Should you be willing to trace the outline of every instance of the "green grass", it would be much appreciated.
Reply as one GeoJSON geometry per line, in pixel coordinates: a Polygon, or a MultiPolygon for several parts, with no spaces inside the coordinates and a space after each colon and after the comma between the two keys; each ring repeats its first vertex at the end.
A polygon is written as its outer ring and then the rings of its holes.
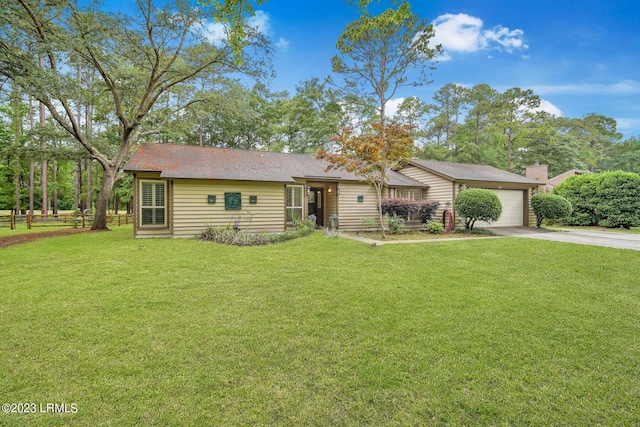
{"type": "Polygon", "coordinates": [[[277,245],[257,247],[228,247],[209,242],[179,239],[133,240],[131,227],[119,227],[110,232],[90,233],[45,240],[0,250],[0,361],[1,402],[76,403],[77,414],[0,414],[0,425],[95,426],[163,425],[282,425],[400,425],[640,425],[640,252],[526,239],[481,239],[381,246],[376,247],[345,239],[326,239],[321,233],[277,245]]]}

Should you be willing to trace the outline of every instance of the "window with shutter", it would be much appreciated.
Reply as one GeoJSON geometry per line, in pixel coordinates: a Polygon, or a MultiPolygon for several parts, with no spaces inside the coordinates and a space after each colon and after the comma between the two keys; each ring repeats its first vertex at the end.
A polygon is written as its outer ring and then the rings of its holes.
{"type": "Polygon", "coordinates": [[[289,223],[302,220],[303,214],[303,186],[292,185],[290,186],[286,186],[286,221],[289,223]]]}
{"type": "Polygon", "coordinates": [[[166,206],[165,202],[166,198],[166,185],[164,182],[146,181],[141,181],[141,226],[162,226],[166,225],[166,206]]]}

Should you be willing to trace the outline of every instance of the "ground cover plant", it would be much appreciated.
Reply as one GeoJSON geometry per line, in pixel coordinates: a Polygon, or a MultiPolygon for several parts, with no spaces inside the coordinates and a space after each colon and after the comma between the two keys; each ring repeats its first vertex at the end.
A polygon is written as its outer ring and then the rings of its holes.
{"type": "Polygon", "coordinates": [[[131,226],[100,233],[84,233],[1,249],[0,386],[3,402],[76,403],[77,413],[0,413],[0,424],[61,426],[206,425],[537,425],[640,425],[640,340],[640,252],[517,238],[479,239],[372,247],[350,239],[327,239],[321,233],[271,246],[237,247],[190,239],[133,239],[131,226]]]}
{"type": "Polygon", "coordinates": [[[307,236],[313,232],[314,228],[312,226],[304,225],[294,230],[288,230],[281,233],[255,233],[238,230],[236,230],[231,227],[217,227],[209,226],[200,235],[200,240],[212,241],[218,243],[239,246],[257,246],[278,243],[298,238],[307,236]]]}

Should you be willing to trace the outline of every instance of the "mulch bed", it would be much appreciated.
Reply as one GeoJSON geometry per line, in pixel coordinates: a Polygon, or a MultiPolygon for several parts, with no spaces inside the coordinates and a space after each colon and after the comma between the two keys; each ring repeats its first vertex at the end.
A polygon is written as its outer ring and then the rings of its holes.
{"type": "Polygon", "coordinates": [[[91,228],[73,228],[69,229],[65,229],[32,233],[25,233],[12,236],[0,237],[0,248],[5,248],[9,246],[27,243],[43,238],[63,236],[91,231],[91,228]]]}

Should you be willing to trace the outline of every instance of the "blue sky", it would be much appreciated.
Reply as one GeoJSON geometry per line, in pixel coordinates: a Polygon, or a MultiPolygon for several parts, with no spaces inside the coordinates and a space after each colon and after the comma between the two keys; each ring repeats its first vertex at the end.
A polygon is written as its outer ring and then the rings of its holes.
{"type": "MultiPolygon", "coordinates": [[[[626,137],[640,136],[640,3],[636,0],[577,0],[491,1],[415,0],[410,2],[413,12],[435,24],[437,42],[442,44],[444,53],[432,74],[432,85],[404,91],[398,97],[417,96],[424,101],[430,102],[434,92],[447,83],[455,83],[471,87],[484,82],[500,92],[512,87],[532,90],[542,98],[544,110],[567,117],[581,117],[592,112],[617,119],[619,131],[626,137]]],[[[277,48],[274,60],[277,76],[271,85],[272,90],[287,90],[293,94],[297,84],[312,77],[323,78],[331,73],[330,58],[337,53],[335,44],[346,24],[358,18],[357,11],[342,0],[269,0],[257,9],[254,21],[270,38],[277,48]]],[[[372,8],[373,13],[392,7],[391,3],[383,0],[372,8]]]]}

